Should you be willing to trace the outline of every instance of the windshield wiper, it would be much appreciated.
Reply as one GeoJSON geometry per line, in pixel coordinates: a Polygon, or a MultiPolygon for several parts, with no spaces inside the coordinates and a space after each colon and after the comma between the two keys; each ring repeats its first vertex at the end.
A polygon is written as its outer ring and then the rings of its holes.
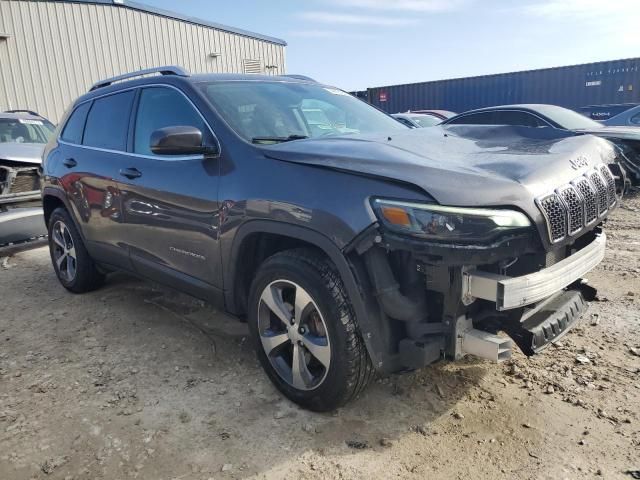
{"type": "Polygon", "coordinates": [[[266,136],[262,137],[254,137],[250,140],[255,144],[268,143],[278,143],[296,140],[306,139],[310,137],[303,135],[298,134],[294,134],[286,137],[270,137],[266,136]]]}

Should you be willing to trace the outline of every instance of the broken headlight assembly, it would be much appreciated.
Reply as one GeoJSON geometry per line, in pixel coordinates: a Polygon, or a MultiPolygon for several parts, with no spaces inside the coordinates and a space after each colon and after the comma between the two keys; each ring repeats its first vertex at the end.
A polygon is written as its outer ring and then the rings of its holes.
{"type": "Polygon", "coordinates": [[[531,227],[531,223],[527,216],[519,211],[504,209],[452,207],[433,204],[415,203],[383,199],[373,199],[372,204],[375,214],[385,227],[395,232],[439,241],[465,242],[490,240],[498,236],[525,230],[531,227]]]}

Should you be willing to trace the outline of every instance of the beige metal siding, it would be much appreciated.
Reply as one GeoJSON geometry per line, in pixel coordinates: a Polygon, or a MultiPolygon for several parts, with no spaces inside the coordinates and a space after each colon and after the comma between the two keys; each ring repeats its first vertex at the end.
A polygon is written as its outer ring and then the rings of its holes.
{"type": "Polygon", "coordinates": [[[9,34],[8,38],[0,37],[0,110],[20,108],[34,110],[57,122],[67,107],[98,80],[130,71],[162,65],[180,65],[192,72],[243,73],[245,60],[259,60],[263,74],[285,74],[284,45],[120,6],[47,1],[11,0],[0,0],[0,33],[9,34]],[[215,59],[210,53],[220,54],[215,59]]]}

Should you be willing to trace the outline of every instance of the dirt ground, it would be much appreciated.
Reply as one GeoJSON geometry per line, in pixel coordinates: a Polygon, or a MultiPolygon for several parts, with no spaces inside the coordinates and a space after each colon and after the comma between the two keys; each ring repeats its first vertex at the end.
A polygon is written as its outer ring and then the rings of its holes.
{"type": "Polygon", "coordinates": [[[68,294],[55,279],[46,249],[36,249],[0,261],[0,479],[234,479],[384,479],[390,478],[497,479],[632,479],[640,465],[640,194],[626,199],[608,224],[609,248],[606,259],[589,278],[599,290],[599,301],[594,302],[578,327],[543,354],[530,359],[516,353],[513,361],[498,365],[472,358],[457,364],[441,364],[409,374],[377,380],[359,400],[333,414],[313,414],[281,398],[262,372],[248,343],[246,326],[193,299],[123,275],[112,275],[104,289],[82,296],[68,294]]]}

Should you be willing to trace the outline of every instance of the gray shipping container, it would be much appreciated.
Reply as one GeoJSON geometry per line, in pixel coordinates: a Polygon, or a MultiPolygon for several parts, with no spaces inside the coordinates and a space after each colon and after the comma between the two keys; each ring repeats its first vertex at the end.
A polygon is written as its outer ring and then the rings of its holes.
{"type": "Polygon", "coordinates": [[[640,103],[640,58],[634,58],[577,65],[472,77],[372,88],[367,89],[369,102],[389,113],[403,112],[408,110],[439,109],[461,112],[471,109],[504,104],[531,103],[542,103],[559,105],[576,110],[583,106],[609,104],[640,103]]]}

